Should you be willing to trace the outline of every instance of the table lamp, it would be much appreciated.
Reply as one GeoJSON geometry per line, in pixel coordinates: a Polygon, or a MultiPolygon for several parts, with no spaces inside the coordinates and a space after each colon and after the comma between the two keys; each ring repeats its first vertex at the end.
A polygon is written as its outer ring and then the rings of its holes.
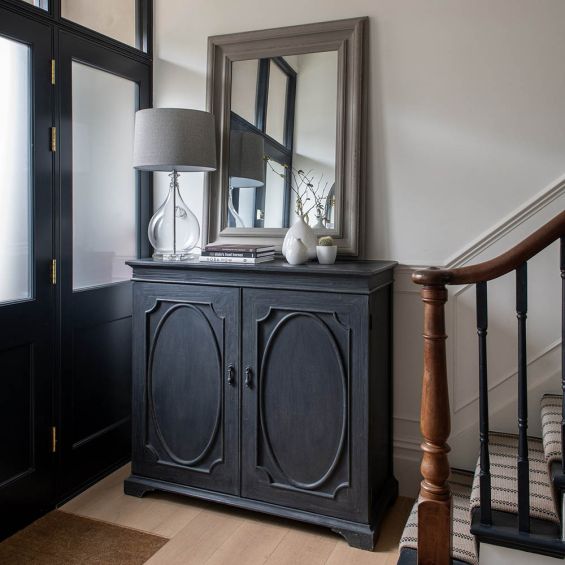
{"type": "Polygon", "coordinates": [[[179,172],[208,172],[216,170],[216,155],[214,118],[212,114],[197,110],[174,108],[154,108],[136,111],[135,124],[133,162],[135,169],[143,171],[161,171],[170,172],[171,181],[167,197],[149,222],[148,233],[149,240],[154,249],[153,258],[157,260],[170,261],[181,261],[195,256],[191,253],[198,243],[200,235],[200,228],[198,220],[182,199],[178,182],[179,172]]]}

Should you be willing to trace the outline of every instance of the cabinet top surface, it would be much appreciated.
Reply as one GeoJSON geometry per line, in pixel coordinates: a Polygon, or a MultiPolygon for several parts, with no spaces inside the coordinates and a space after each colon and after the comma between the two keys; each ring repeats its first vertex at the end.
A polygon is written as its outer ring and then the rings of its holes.
{"type": "Polygon", "coordinates": [[[255,273],[287,273],[321,275],[369,276],[378,274],[394,268],[398,263],[391,261],[364,261],[358,260],[339,261],[332,265],[322,265],[316,262],[309,262],[302,265],[290,265],[286,261],[279,259],[267,263],[255,264],[215,263],[202,263],[197,260],[192,260],[177,262],[166,262],[149,259],[140,259],[126,262],[133,267],[184,270],[227,271],[236,271],[240,272],[249,271],[255,273]]]}

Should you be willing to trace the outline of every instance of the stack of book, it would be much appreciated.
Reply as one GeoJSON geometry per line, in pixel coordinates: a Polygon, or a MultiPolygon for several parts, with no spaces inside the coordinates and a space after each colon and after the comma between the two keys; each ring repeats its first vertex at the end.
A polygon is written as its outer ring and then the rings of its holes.
{"type": "Polygon", "coordinates": [[[200,257],[201,262],[233,263],[240,264],[255,264],[273,261],[275,257],[275,250],[274,246],[263,246],[240,244],[215,244],[215,245],[206,245],[200,257]]]}

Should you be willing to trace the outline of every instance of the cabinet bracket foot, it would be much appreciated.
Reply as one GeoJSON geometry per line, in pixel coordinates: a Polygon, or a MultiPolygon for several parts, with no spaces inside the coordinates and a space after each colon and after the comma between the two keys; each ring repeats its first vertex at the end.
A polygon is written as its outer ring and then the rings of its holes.
{"type": "Polygon", "coordinates": [[[155,489],[129,478],[124,480],[124,493],[127,495],[133,496],[141,498],[149,492],[153,492],[155,489]]]}

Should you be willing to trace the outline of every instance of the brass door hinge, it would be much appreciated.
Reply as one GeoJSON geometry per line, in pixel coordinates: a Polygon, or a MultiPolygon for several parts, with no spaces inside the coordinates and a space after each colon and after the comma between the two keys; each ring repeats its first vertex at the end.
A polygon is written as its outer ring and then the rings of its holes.
{"type": "Polygon", "coordinates": [[[57,429],[54,425],[51,429],[51,453],[56,453],[57,449],[57,429]]]}
{"type": "Polygon", "coordinates": [[[57,283],[57,260],[53,258],[51,266],[51,271],[50,276],[52,285],[56,285],[57,283]]]}
{"type": "Polygon", "coordinates": [[[56,84],[56,63],[55,59],[52,59],[51,62],[51,84],[54,85],[56,84]]]}
{"type": "Polygon", "coordinates": [[[51,127],[50,130],[51,134],[50,145],[50,149],[53,153],[57,151],[57,144],[56,127],[51,127]]]}

